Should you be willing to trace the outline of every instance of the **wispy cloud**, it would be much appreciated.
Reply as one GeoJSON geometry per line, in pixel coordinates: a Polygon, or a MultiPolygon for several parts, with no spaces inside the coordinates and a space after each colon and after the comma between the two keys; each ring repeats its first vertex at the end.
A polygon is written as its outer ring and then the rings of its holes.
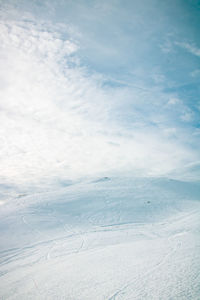
{"type": "Polygon", "coordinates": [[[193,43],[183,42],[176,42],[176,46],[177,45],[183,48],[192,54],[196,56],[200,57],[200,48],[199,48],[195,45],[193,43]]]}
{"type": "MultiPolygon", "coordinates": [[[[128,171],[148,175],[164,175],[183,165],[196,159],[197,154],[189,145],[185,144],[185,137],[191,135],[189,131],[182,134],[182,126],[176,121],[179,111],[171,112],[170,104],[179,105],[175,98],[156,90],[149,91],[132,86],[119,86],[105,85],[107,77],[91,71],[83,65],[77,51],[81,46],[74,39],[72,29],[61,24],[55,25],[43,22],[29,16],[29,22],[24,18],[2,18],[0,33],[1,42],[0,57],[1,71],[0,133],[1,145],[0,155],[1,171],[1,180],[15,183],[36,182],[57,177],[70,179],[86,176],[128,171]],[[65,35],[62,34],[65,27],[65,35]]],[[[179,120],[189,121],[187,115],[183,115],[179,120]]]]}

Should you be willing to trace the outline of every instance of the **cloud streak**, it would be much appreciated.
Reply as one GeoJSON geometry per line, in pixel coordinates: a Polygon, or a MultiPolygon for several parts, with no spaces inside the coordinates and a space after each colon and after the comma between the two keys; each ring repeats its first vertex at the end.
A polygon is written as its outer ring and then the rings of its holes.
{"type": "Polygon", "coordinates": [[[65,26],[41,22],[32,16],[22,18],[6,18],[5,11],[0,25],[1,43],[0,55],[1,72],[0,134],[1,144],[0,156],[1,170],[1,181],[18,184],[48,181],[56,178],[73,179],[86,176],[95,176],[111,174],[118,172],[131,172],[147,176],[152,175],[166,175],[172,171],[196,160],[198,156],[191,146],[193,141],[190,137],[190,143],[186,144],[185,139],[190,136],[190,129],[185,128],[181,122],[189,121],[192,116],[180,102],[171,100],[173,95],[166,94],[158,90],[147,91],[129,86],[118,86],[106,85],[107,77],[97,73],[93,72],[83,65],[77,50],[81,47],[73,38],[72,29],[65,26]],[[68,37],[67,39],[63,37],[63,27],[68,37]]]}

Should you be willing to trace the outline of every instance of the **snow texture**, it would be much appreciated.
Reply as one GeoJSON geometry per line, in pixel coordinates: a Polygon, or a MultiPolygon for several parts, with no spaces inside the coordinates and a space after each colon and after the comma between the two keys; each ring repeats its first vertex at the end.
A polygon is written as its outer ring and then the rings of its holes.
{"type": "Polygon", "coordinates": [[[199,199],[200,194],[199,183],[189,182],[159,178],[114,178],[102,177],[63,186],[58,190],[39,191],[33,194],[30,189],[26,194],[9,193],[8,187],[2,186],[1,217],[0,229],[1,233],[0,272],[0,299],[31,299],[104,300],[122,299],[127,300],[139,300],[200,299],[200,286],[199,269],[200,263],[199,214],[200,210],[199,199]]]}

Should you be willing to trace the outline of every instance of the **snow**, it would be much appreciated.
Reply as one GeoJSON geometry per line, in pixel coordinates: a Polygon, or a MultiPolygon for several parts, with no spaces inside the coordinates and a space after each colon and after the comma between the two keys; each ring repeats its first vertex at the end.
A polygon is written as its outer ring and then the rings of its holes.
{"type": "Polygon", "coordinates": [[[102,177],[78,182],[52,190],[35,191],[30,189],[23,193],[18,191],[14,192],[10,190],[2,194],[0,230],[1,234],[0,241],[1,248],[0,257],[0,299],[70,299],[74,300],[101,299],[114,300],[112,299],[138,300],[199,299],[200,291],[200,242],[199,233],[200,217],[200,205],[199,201],[200,191],[198,182],[186,182],[163,178],[102,177]]]}

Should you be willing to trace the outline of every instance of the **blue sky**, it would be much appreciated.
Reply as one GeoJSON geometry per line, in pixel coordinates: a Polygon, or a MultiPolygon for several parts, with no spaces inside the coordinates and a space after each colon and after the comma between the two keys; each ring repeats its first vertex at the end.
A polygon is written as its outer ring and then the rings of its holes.
{"type": "Polygon", "coordinates": [[[0,137],[2,142],[0,157],[3,168],[1,181],[10,183],[39,182],[93,176],[130,172],[137,175],[154,176],[169,176],[187,173],[189,168],[198,169],[200,158],[199,148],[200,126],[199,114],[200,110],[199,90],[200,72],[200,42],[199,38],[200,8],[198,1],[122,1],[118,0],[104,1],[1,1],[1,62],[1,129],[0,137]]]}

